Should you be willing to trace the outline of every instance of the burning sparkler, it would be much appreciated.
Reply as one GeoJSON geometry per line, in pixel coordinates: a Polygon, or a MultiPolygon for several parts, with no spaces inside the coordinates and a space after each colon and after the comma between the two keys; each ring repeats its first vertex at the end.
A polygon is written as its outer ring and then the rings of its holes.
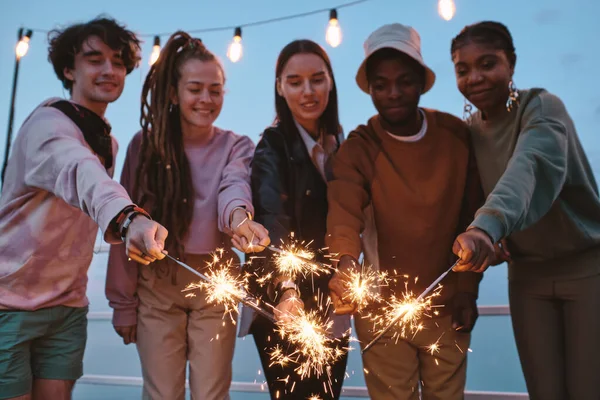
{"type": "Polygon", "coordinates": [[[352,269],[347,272],[342,272],[338,271],[343,277],[344,287],[346,290],[346,294],[343,300],[357,305],[357,310],[361,310],[370,303],[380,301],[381,299],[380,287],[387,285],[388,279],[386,273],[377,271],[363,264],[360,270],[352,269]]]}
{"type": "Polygon", "coordinates": [[[332,338],[327,334],[327,330],[331,328],[333,321],[328,321],[324,324],[320,323],[318,313],[315,311],[308,312],[300,309],[298,315],[284,322],[279,322],[277,331],[282,337],[292,344],[294,351],[286,356],[280,348],[275,348],[271,353],[271,359],[273,364],[279,364],[284,365],[292,362],[299,365],[295,370],[301,378],[310,377],[313,373],[318,377],[328,370],[327,367],[340,358],[344,353],[345,349],[336,346],[336,340],[332,338]]]}
{"type": "MultiPolygon", "coordinates": [[[[231,273],[229,267],[213,270],[209,270],[206,275],[189,266],[166,253],[163,254],[171,260],[201,278],[203,282],[195,284],[195,288],[201,287],[206,289],[208,295],[207,300],[227,305],[232,309],[231,305],[235,304],[235,309],[237,312],[237,303],[240,302],[254,310],[261,315],[273,322],[276,322],[274,315],[264,310],[260,305],[260,301],[246,292],[247,282],[247,278],[235,278],[231,273]]],[[[215,258],[209,266],[217,263],[220,259],[216,253],[215,258]]]]}
{"type": "Polygon", "coordinates": [[[231,314],[237,312],[238,300],[247,297],[247,290],[248,280],[246,276],[235,275],[232,273],[233,267],[230,260],[224,264],[215,265],[215,263],[209,264],[208,270],[205,275],[209,280],[189,284],[184,290],[184,292],[190,292],[185,296],[192,297],[196,294],[192,292],[198,289],[205,290],[207,302],[213,304],[222,304],[225,308],[225,313],[231,314]]]}
{"type": "Polygon", "coordinates": [[[311,274],[317,275],[330,273],[333,269],[330,265],[315,260],[315,253],[309,250],[308,245],[304,246],[301,242],[284,245],[280,248],[273,246],[264,246],[253,244],[254,247],[262,247],[275,253],[273,260],[278,274],[284,276],[288,276],[295,279],[299,276],[307,276],[311,274]]]}
{"type": "Polygon", "coordinates": [[[365,346],[361,353],[362,355],[367,351],[387,333],[393,326],[402,321],[404,326],[408,325],[414,329],[422,329],[421,325],[416,323],[418,320],[419,313],[423,311],[427,306],[429,301],[425,300],[427,295],[441,282],[441,280],[461,261],[459,260],[442,274],[415,299],[412,301],[410,293],[403,297],[403,301],[392,303],[392,311],[387,313],[386,316],[391,319],[385,328],[370,342],[365,346]]]}

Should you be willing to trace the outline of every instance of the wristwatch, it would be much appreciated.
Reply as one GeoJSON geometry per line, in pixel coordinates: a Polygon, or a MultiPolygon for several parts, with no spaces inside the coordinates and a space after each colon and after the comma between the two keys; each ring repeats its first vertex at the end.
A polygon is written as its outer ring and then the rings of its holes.
{"type": "Polygon", "coordinates": [[[274,298],[274,302],[277,302],[279,298],[280,299],[283,294],[289,290],[295,290],[298,295],[298,297],[300,296],[300,292],[298,287],[294,281],[290,280],[285,280],[278,283],[275,288],[274,298]]]}

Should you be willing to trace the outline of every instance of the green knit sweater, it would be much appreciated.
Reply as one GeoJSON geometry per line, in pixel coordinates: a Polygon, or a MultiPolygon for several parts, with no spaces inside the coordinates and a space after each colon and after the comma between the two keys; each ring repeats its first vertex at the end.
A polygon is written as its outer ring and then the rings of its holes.
{"type": "Polygon", "coordinates": [[[597,185],[590,165],[577,135],[574,124],[561,100],[544,89],[520,90],[520,101],[518,107],[492,120],[484,120],[478,111],[471,120],[473,143],[484,190],[487,200],[477,213],[472,225],[484,230],[496,241],[506,238],[514,261],[509,266],[509,278],[514,279],[575,279],[600,273],[600,204],[597,185]]]}

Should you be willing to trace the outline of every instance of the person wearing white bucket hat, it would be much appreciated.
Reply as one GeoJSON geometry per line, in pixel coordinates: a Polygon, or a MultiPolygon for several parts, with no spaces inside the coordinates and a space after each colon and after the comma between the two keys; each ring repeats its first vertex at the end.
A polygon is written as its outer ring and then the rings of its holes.
{"type": "Polygon", "coordinates": [[[422,91],[423,94],[430,90],[435,83],[436,75],[425,63],[421,54],[421,48],[420,37],[417,31],[411,27],[397,23],[382,26],[371,34],[364,43],[365,57],[358,70],[356,77],[356,81],[360,89],[368,94],[370,94],[366,68],[369,57],[379,50],[386,48],[396,50],[407,55],[420,64],[425,70],[425,80],[422,91]]]}
{"type": "MultiPolygon", "coordinates": [[[[421,55],[419,35],[414,29],[400,24],[383,25],[370,35],[364,44],[365,56],[356,76],[357,86],[370,95],[378,113],[353,131],[333,159],[333,175],[328,194],[327,244],[338,268],[329,285],[336,312],[378,315],[392,297],[401,298],[405,292],[419,293],[455,262],[451,248],[456,234],[466,227],[483,199],[480,181],[471,147],[467,125],[455,116],[438,111],[419,107],[420,96],[434,86],[435,74],[425,63],[421,55]],[[375,257],[380,270],[399,277],[410,276],[406,283],[401,279],[382,290],[383,304],[373,304],[360,311],[347,298],[345,277],[356,267],[361,251],[369,264],[375,257]],[[369,225],[368,208],[371,212],[373,225],[369,225]],[[370,250],[366,243],[375,244],[370,250]]],[[[470,342],[470,333],[478,316],[476,302],[481,273],[452,273],[443,280],[440,295],[432,299],[432,318],[424,317],[421,321],[423,328],[416,333],[393,330],[362,355],[366,382],[370,397],[374,399],[463,399],[466,380],[466,351],[470,342]],[[442,349],[437,353],[425,350],[434,342],[442,349]]],[[[357,336],[363,348],[374,336],[371,324],[364,318],[356,317],[355,322],[357,336]]]]}

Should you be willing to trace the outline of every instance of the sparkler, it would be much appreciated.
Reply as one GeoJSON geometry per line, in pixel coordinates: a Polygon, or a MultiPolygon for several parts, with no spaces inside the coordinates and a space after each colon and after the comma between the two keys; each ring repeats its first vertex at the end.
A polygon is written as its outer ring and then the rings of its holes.
{"type": "Polygon", "coordinates": [[[384,272],[379,272],[367,267],[363,264],[360,270],[352,269],[347,272],[338,272],[345,276],[344,285],[347,293],[343,300],[357,305],[357,310],[360,310],[373,301],[378,301],[382,298],[378,290],[382,286],[387,285],[387,274],[384,272]]]}
{"type": "Polygon", "coordinates": [[[364,348],[361,352],[362,355],[371,348],[376,343],[396,324],[407,315],[410,317],[414,317],[414,313],[421,309],[419,305],[422,301],[437,285],[460,261],[460,259],[443,273],[430,285],[416,298],[414,302],[404,303],[408,306],[399,308],[395,318],[372,340],[364,348]]]}
{"type": "Polygon", "coordinates": [[[235,285],[231,280],[231,275],[217,271],[212,273],[210,277],[198,271],[186,264],[180,261],[166,253],[162,253],[167,257],[175,262],[179,265],[201,278],[207,284],[209,295],[215,301],[225,302],[234,299],[251,308],[258,313],[273,322],[276,322],[274,315],[261,308],[257,299],[248,294],[243,290],[235,285]]]}
{"type": "Polygon", "coordinates": [[[295,349],[292,353],[288,355],[284,354],[280,348],[275,348],[271,354],[272,363],[284,365],[290,362],[300,365],[294,370],[300,375],[301,379],[308,377],[314,372],[317,377],[323,374],[329,365],[339,359],[344,353],[344,349],[334,346],[335,339],[330,337],[326,332],[332,325],[333,321],[327,321],[324,325],[319,322],[319,317],[316,311],[309,311],[299,310],[299,314],[287,321],[279,322],[277,331],[283,338],[292,343],[295,349]]]}
{"type": "Polygon", "coordinates": [[[279,273],[282,275],[294,277],[301,275],[305,276],[312,273],[318,276],[321,273],[328,273],[333,270],[333,267],[324,263],[314,260],[315,254],[306,249],[298,248],[293,244],[289,245],[282,249],[274,246],[265,246],[254,244],[251,246],[262,247],[271,251],[277,254],[274,260],[276,266],[279,273]]]}

